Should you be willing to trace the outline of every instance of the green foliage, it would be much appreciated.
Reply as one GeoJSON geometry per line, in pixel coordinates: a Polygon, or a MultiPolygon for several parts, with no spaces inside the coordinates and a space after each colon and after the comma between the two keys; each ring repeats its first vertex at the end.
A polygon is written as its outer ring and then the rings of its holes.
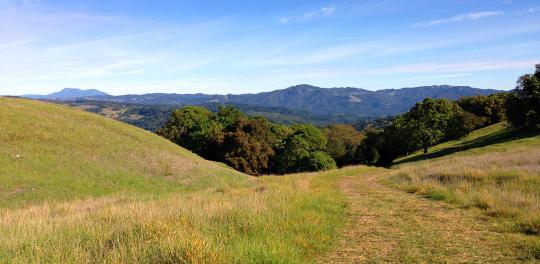
{"type": "Polygon", "coordinates": [[[508,96],[507,105],[507,113],[509,122],[514,126],[527,129],[534,129],[540,127],[540,71],[534,75],[528,74],[521,76],[518,80],[518,84],[515,90],[508,96]]]}
{"type": "Polygon", "coordinates": [[[323,169],[328,169],[335,168],[335,162],[330,162],[328,158],[332,158],[325,152],[327,142],[325,137],[319,129],[311,125],[296,125],[292,127],[293,131],[283,142],[283,143],[277,150],[276,160],[275,161],[277,173],[299,172],[306,171],[313,171],[320,167],[323,169]]]}
{"type": "Polygon", "coordinates": [[[473,114],[478,117],[476,122],[484,121],[479,127],[483,127],[503,121],[506,119],[506,103],[507,93],[498,93],[487,96],[482,95],[478,96],[464,97],[456,102],[463,110],[469,113],[473,114]]]}
{"type": "Polygon", "coordinates": [[[456,104],[446,99],[435,99],[427,98],[422,102],[417,104],[407,113],[403,117],[408,127],[409,140],[411,140],[415,146],[423,149],[426,154],[428,152],[428,148],[440,142],[444,139],[451,139],[458,138],[463,135],[451,133],[456,130],[455,125],[461,126],[457,129],[459,131],[463,130],[462,124],[457,120],[462,113],[461,108],[456,104]],[[447,128],[454,127],[451,131],[447,128]]]}
{"type": "Polygon", "coordinates": [[[327,151],[329,155],[333,158],[340,167],[347,165],[354,164],[359,162],[357,155],[357,148],[361,145],[363,137],[361,133],[357,131],[353,126],[349,125],[340,124],[338,125],[331,125],[323,129],[323,132],[327,140],[327,151]]]}
{"type": "Polygon", "coordinates": [[[231,131],[225,132],[224,139],[221,147],[222,155],[225,161],[234,168],[240,171],[253,175],[259,175],[269,171],[269,164],[270,160],[275,153],[271,145],[273,138],[269,129],[265,121],[261,119],[247,119],[237,114],[237,119],[235,123],[230,125],[231,131]]]}
{"type": "Polygon", "coordinates": [[[217,150],[215,147],[222,141],[223,136],[221,132],[223,125],[216,120],[215,115],[204,107],[196,106],[189,106],[180,109],[174,112],[165,126],[157,131],[157,134],[162,136],[206,158],[214,158],[217,150]]]}

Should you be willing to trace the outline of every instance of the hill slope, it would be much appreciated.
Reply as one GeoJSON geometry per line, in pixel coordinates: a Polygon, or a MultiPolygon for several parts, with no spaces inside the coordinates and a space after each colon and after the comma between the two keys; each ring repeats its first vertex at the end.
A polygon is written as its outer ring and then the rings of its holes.
{"type": "Polygon", "coordinates": [[[351,210],[351,218],[343,231],[345,235],[336,251],[321,259],[321,263],[494,263],[539,263],[540,254],[540,134],[524,134],[501,123],[475,131],[463,139],[444,143],[433,147],[430,155],[415,153],[398,161],[400,165],[390,169],[374,168],[359,175],[349,175],[340,181],[341,190],[347,194],[351,210]]]}
{"type": "Polygon", "coordinates": [[[254,94],[222,95],[192,94],[153,94],[110,96],[92,96],[84,98],[91,100],[99,100],[126,103],[162,105],[201,105],[209,103],[235,103],[258,106],[287,108],[301,110],[320,115],[341,115],[345,114],[363,116],[381,116],[394,115],[405,112],[417,102],[429,97],[434,98],[446,98],[454,100],[464,96],[481,95],[486,95],[502,91],[495,90],[474,88],[466,86],[451,86],[445,85],[371,91],[357,88],[322,88],[305,84],[290,87],[285,89],[254,94]]]}
{"type": "Polygon", "coordinates": [[[196,189],[210,186],[217,187],[246,181],[247,177],[220,164],[207,161],[164,139],[146,131],[90,113],[58,105],[23,99],[0,98],[0,180],[3,184],[0,188],[0,207],[52,200],[62,200],[110,194],[159,193],[181,190],[196,189]]]}

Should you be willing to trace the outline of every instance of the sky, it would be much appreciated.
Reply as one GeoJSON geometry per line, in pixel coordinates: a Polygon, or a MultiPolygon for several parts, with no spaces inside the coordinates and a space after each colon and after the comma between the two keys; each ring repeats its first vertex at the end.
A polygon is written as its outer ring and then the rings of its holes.
{"type": "Polygon", "coordinates": [[[210,1],[206,0],[180,1],[94,0],[90,1],[0,0],[0,95],[47,94],[68,87],[100,90],[111,94],[174,93],[253,93],[281,89],[298,84],[310,84],[322,87],[357,87],[371,90],[445,84],[508,90],[514,88],[517,77],[534,71],[534,64],[540,63],[540,1],[536,0],[377,0],[333,1],[304,0],[288,1],[210,1]]]}

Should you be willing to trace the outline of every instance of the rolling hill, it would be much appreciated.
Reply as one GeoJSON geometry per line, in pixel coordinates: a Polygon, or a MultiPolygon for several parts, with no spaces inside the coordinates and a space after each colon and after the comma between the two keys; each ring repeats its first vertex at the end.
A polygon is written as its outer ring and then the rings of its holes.
{"type": "Polygon", "coordinates": [[[91,113],[61,105],[32,100],[0,97],[0,235],[0,263],[277,263],[286,260],[291,263],[313,262],[318,253],[328,250],[336,236],[336,230],[344,214],[344,199],[330,183],[343,172],[329,174],[315,178],[316,174],[278,177],[253,178],[233,170],[220,163],[206,161],[186,150],[150,132],[91,113]]]}
{"type": "Polygon", "coordinates": [[[417,102],[427,98],[445,98],[454,100],[464,96],[487,95],[503,91],[495,90],[474,88],[466,86],[456,86],[442,85],[372,91],[358,88],[323,88],[304,84],[290,87],[285,89],[253,94],[234,94],[220,95],[198,94],[169,94],[159,93],[136,95],[126,95],[114,96],[108,95],[82,96],[78,99],[135,104],[158,105],[203,105],[215,103],[224,104],[239,104],[249,106],[283,108],[301,111],[316,115],[345,115],[361,117],[372,117],[391,116],[405,112],[417,102]]]}
{"type": "Polygon", "coordinates": [[[0,188],[0,207],[56,200],[69,200],[75,198],[95,197],[114,194],[155,194],[208,187],[210,181],[217,188],[246,181],[247,177],[218,163],[209,162],[174,144],[153,134],[131,126],[90,113],[59,105],[24,99],[0,98],[0,180],[3,184],[0,188]]]}

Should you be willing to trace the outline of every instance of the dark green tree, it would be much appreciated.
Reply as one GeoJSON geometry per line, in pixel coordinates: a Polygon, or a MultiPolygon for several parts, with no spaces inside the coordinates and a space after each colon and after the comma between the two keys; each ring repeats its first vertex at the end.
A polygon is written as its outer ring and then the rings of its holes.
{"type": "Polygon", "coordinates": [[[408,137],[412,144],[419,148],[423,149],[424,153],[428,152],[429,147],[439,143],[444,139],[453,139],[459,136],[448,132],[449,124],[457,125],[451,121],[457,117],[455,116],[462,112],[461,108],[456,104],[446,99],[436,99],[426,98],[422,102],[418,103],[407,113],[403,115],[404,120],[407,124],[407,129],[409,130],[408,137]]]}
{"type": "Polygon", "coordinates": [[[339,124],[337,125],[331,125],[323,129],[323,133],[327,140],[327,146],[326,150],[339,166],[343,166],[358,163],[360,162],[356,154],[357,150],[361,143],[363,138],[362,134],[350,125],[339,124]]]}
{"type": "Polygon", "coordinates": [[[225,162],[234,168],[245,173],[253,175],[260,175],[269,172],[269,165],[270,160],[274,154],[271,143],[272,141],[272,136],[265,120],[253,118],[240,118],[235,122],[234,127],[231,131],[225,133],[223,143],[221,147],[223,153],[222,156],[225,162]]]}
{"type": "Polygon", "coordinates": [[[537,129],[540,125],[540,70],[537,69],[537,71],[534,75],[530,74],[523,75],[518,79],[517,86],[508,97],[507,102],[507,112],[508,120],[513,126],[526,129],[537,129]]]}
{"type": "Polygon", "coordinates": [[[223,141],[222,125],[215,120],[215,115],[204,107],[194,106],[187,106],[176,111],[172,114],[168,122],[160,129],[156,133],[206,158],[213,159],[217,158],[216,155],[219,145],[223,141]]]}
{"type": "Polygon", "coordinates": [[[309,171],[317,170],[313,169],[323,165],[324,169],[336,168],[335,162],[331,161],[331,157],[325,152],[327,140],[319,129],[311,125],[296,125],[292,127],[293,131],[283,142],[283,143],[277,151],[276,158],[274,162],[277,173],[283,173],[309,171]]]}
{"type": "Polygon", "coordinates": [[[506,119],[506,103],[507,93],[499,93],[486,96],[476,96],[464,97],[457,101],[457,104],[465,111],[475,115],[479,117],[475,122],[483,121],[483,125],[482,123],[481,126],[485,126],[497,123],[502,121],[506,119]]]}

